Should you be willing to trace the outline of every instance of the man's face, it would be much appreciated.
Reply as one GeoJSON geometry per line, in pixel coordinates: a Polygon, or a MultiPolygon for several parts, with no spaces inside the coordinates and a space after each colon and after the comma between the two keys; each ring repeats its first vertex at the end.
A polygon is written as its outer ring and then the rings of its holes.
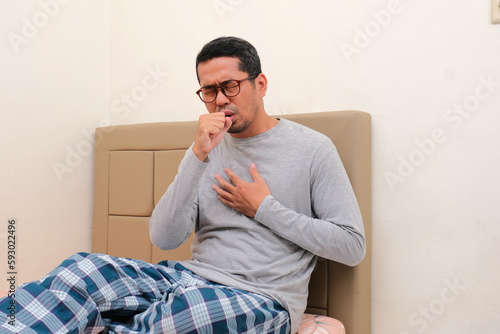
{"type": "MultiPolygon", "coordinates": [[[[232,118],[232,124],[228,132],[239,137],[244,137],[251,132],[252,124],[262,104],[262,94],[258,84],[259,78],[257,77],[255,85],[251,80],[245,80],[240,83],[240,91],[238,95],[233,97],[227,97],[219,90],[215,101],[210,103],[205,103],[208,113],[223,112],[232,118]]],[[[233,57],[218,57],[199,64],[197,70],[201,87],[212,85],[216,86],[227,80],[240,80],[248,78],[248,73],[239,70],[240,59],[233,57]]]]}

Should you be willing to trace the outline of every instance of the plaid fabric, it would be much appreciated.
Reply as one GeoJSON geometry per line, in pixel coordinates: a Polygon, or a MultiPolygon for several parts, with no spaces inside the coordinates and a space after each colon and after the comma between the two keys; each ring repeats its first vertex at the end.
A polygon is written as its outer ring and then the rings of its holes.
{"type": "Polygon", "coordinates": [[[174,261],[164,261],[156,265],[141,261],[114,257],[102,254],[79,253],[65,260],[62,264],[41,280],[23,285],[16,291],[15,299],[16,304],[15,327],[8,323],[8,308],[11,302],[10,298],[0,299],[0,333],[188,333],[290,333],[289,314],[275,301],[261,295],[212,283],[193,273],[174,261]]]}

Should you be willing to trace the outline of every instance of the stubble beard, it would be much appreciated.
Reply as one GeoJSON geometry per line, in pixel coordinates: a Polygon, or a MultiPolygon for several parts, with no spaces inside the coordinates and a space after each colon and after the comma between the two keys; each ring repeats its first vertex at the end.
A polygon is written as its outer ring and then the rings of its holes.
{"type": "Polygon", "coordinates": [[[237,116],[241,116],[239,110],[232,110],[234,113],[235,117],[232,124],[228,130],[228,133],[235,134],[240,133],[244,131],[249,128],[255,118],[257,114],[258,109],[257,105],[253,104],[252,103],[252,108],[250,109],[250,113],[251,117],[249,118],[242,118],[237,116]]]}
{"type": "Polygon", "coordinates": [[[235,122],[234,120],[228,131],[228,133],[235,134],[240,133],[244,131],[250,126],[251,122],[246,120],[241,120],[241,122],[237,121],[235,122]]]}

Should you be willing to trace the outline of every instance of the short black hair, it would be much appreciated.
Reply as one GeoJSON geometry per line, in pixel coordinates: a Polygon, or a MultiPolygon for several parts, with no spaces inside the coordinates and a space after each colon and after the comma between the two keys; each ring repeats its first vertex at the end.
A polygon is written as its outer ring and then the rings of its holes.
{"type": "Polygon", "coordinates": [[[239,69],[244,72],[248,73],[249,77],[257,76],[262,72],[260,59],[257,51],[254,46],[245,40],[237,37],[220,37],[213,40],[206,44],[198,54],[196,60],[196,72],[199,83],[199,78],[197,68],[200,63],[219,57],[234,57],[240,59],[239,69]]]}

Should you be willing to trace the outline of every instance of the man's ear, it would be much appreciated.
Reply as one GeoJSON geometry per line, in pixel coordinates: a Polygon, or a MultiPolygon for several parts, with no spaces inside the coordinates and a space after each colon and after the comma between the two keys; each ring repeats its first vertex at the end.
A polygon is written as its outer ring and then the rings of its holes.
{"type": "Polygon", "coordinates": [[[256,77],[255,81],[256,89],[259,93],[260,97],[264,97],[266,95],[267,89],[267,82],[268,84],[267,77],[262,73],[261,73],[256,77]]]}

